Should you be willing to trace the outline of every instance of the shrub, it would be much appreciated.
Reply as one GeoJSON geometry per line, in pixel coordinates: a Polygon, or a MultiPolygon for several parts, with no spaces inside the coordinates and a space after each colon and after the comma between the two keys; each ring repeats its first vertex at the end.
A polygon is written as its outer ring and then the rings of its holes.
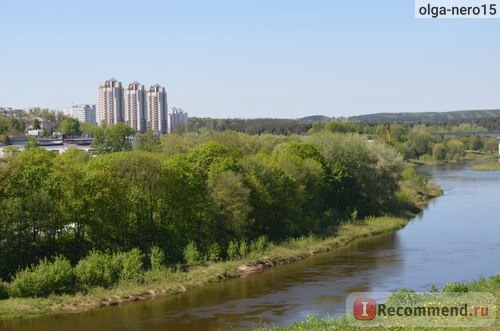
{"type": "Polygon", "coordinates": [[[120,280],[130,281],[131,280],[142,281],[143,271],[143,256],[141,252],[138,248],[135,248],[130,251],[118,253],[114,255],[112,263],[117,270],[119,270],[120,280]]]}
{"type": "Polygon", "coordinates": [[[38,265],[33,265],[23,270],[17,272],[10,286],[10,295],[13,297],[43,297],[52,294],[58,294],[73,293],[75,289],[75,272],[70,263],[64,256],[57,256],[52,262],[46,259],[40,261],[38,265]]]}
{"type": "Polygon", "coordinates": [[[119,278],[119,270],[117,266],[113,264],[113,256],[97,251],[91,251],[84,259],[80,260],[75,269],[77,278],[79,285],[86,288],[99,286],[101,287],[108,288],[116,284],[119,278]]]}
{"type": "Polygon", "coordinates": [[[258,254],[263,254],[266,249],[268,245],[267,238],[264,236],[259,236],[256,240],[251,243],[251,247],[250,249],[251,253],[258,254]]]}
{"type": "Polygon", "coordinates": [[[230,241],[229,244],[227,251],[227,255],[229,260],[236,260],[239,256],[239,246],[237,242],[235,241],[230,241]]]}
{"type": "Polygon", "coordinates": [[[239,249],[239,256],[242,258],[247,256],[248,254],[248,246],[246,241],[245,240],[241,240],[240,242],[239,249]]]}
{"type": "Polygon", "coordinates": [[[201,262],[201,255],[197,248],[195,243],[191,240],[185,248],[183,254],[185,263],[189,266],[195,266],[200,264],[201,262]]]}
{"type": "Polygon", "coordinates": [[[207,254],[207,260],[211,262],[215,262],[219,260],[220,260],[220,247],[218,243],[214,242],[209,246],[207,254]]]}
{"type": "Polygon", "coordinates": [[[456,282],[452,282],[447,284],[446,285],[443,289],[444,292],[455,292],[464,293],[469,291],[467,284],[456,282]]]}
{"type": "Polygon", "coordinates": [[[152,271],[156,271],[163,270],[165,266],[164,264],[165,262],[165,254],[162,249],[155,245],[152,245],[150,249],[149,259],[150,261],[150,266],[152,271]]]}

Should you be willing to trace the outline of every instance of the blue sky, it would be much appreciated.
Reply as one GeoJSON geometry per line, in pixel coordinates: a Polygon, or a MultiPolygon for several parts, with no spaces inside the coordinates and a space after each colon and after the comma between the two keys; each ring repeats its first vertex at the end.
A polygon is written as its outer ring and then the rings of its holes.
{"type": "Polygon", "coordinates": [[[157,83],[167,86],[169,107],[181,107],[192,116],[255,118],[259,117],[296,118],[316,114],[332,116],[346,116],[376,112],[417,111],[437,111],[500,108],[500,19],[414,19],[414,0],[386,0],[328,1],[314,0],[192,1],[64,0],[38,1],[0,0],[0,105],[24,108],[38,106],[61,110],[75,103],[96,103],[97,84],[113,77],[126,84],[136,80],[147,86],[157,83]]]}

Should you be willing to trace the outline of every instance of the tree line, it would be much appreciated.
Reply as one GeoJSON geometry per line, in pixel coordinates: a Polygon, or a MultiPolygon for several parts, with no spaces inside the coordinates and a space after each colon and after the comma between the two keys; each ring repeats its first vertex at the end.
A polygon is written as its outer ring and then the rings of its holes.
{"type": "Polygon", "coordinates": [[[335,229],[343,220],[392,212],[396,209],[398,184],[404,165],[402,156],[393,148],[376,143],[368,143],[360,135],[323,132],[312,136],[306,141],[291,137],[265,135],[256,137],[232,132],[222,132],[199,137],[171,135],[160,141],[153,136],[144,138],[138,149],[127,151],[101,154],[94,157],[84,151],[73,149],[59,155],[41,148],[32,148],[8,157],[0,166],[0,277],[10,280],[18,270],[38,261],[58,255],[63,256],[75,265],[92,251],[109,252],[125,252],[135,248],[147,253],[153,244],[165,253],[165,263],[186,263],[186,247],[194,246],[196,252],[222,259],[230,258],[228,248],[236,242],[253,242],[262,237],[274,242],[311,233],[325,233],[325,229],[335,229]]]}

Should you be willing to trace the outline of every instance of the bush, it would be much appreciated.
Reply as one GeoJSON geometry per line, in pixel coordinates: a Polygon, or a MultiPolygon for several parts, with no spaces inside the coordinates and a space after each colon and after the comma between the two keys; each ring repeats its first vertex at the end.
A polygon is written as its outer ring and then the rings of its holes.
{"type": "Polygon", "coordinates": [[[464,293],[469,291],[467,284],[456,282],[452,282],[447,284],[446,285],[443,289],[444,292],[455,292],[464,293]]]}
{"type": "Polygon", "coordinates": [[[266,249],[268,245],[267,238],[264,236],[259,236],[256,240],[251,243],[251,247],[250,249],[251,253],[256,254],[263,254],[266,249]]]}
{"type": "Polygon", "coordinates": [[[220,260],[220,248],[219,244],[214,242],[209,246],[207,254],[207,260],[211,262],[215,262],[220,260]]]}
{"type": "Polygon", "coordinates": [[[241,240],[240,242],[239,249],[239,256],[242,258],[246,257],[248,254],[248,246],[246,241],[245,240],[241,240]]]}
{"type": "Polygon", "coordinates": [[[135,248],[128,252],[117,253],[113,257],[112,265],[119,270],[120,280],[130,281],[131,280],[142,281],[143,271],[144,271],[143,264],[143,256],[141,252],[138,248],[135,248]]]}
{"type": "Polygon", "coordinates": [[[75,292],[75,271],[68,260],[62,256],[57,256],[52,262],[46,259],[42,260],[38,264],[17,272],[10,286],[10,296],[15,297],[44,297],[53,294],[66,294],[75,292]]]}
{"type": "Polygon", "coordinates": [[[191,240],[185,248],[183,254],[185,263],[189,266],[195,266],[200,264],[201,262],[201,255],[197,248],[195,243],[191,240]]]}
{"type": "Polygon", "coordinates": [[[113,264],[113,256],[97,251],[91,251],[84,259],[80,260],[75,269],[77,278],[79,285],[85,288],[100,286],[101,287],[108,288],[116,284],[119,278],[119,267],[113,264]]]}
{"type": "Polygon", "coordinates": [[[236,260],[239,256],[239,246],[237,242],[235,241],[230,241],[227,251],[227,255],[229,260],[236,260]]]}
{"type": "Polygon", "coordinates": [[[164,262],[165,264],[165,253],[158,246],[154,245],[150,248],[149,260],[150,258],[150,266],[152,271],[159,271],[164,269],[165,267],[164,262]]]}

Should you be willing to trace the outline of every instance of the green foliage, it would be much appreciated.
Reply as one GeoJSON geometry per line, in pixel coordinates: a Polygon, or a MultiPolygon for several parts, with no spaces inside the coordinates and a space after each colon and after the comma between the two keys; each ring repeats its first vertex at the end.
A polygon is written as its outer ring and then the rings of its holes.
{"type": "Polygon", "coordinates": [[[211,262],[216,262],[220,260],[221,258],[221,250],[220,245],[216,242],[213,243],[209,245],[207,252],[207,260],[211,262]]]}
{"type": "MultiPolygon", "coordinates": [[[[115,285],[120,281],[133,281],[140,282],[143,280],[144,270],[143,261],[144,257],[139,249],[135,248],[127,252],[121,252],[113,254],[108,254],[97,251],[92,251],[84,259],[80,260],[75,269],[78,284],[83,288],[100,287],[109,288],[115,285]]],[[[157,258],[159,254],[158,251],[155,253],[157,258]]]]}
{"type": "Polygon", "coordinates": [[[61,121],[58,127],[59,131],[65,134],[72,135],[79,135],[80,133],[80,123],[78,119],[67,117],[61,121]]]}
{"type": "Polygon", "coordinates": [[[41,124],[40,120],[39,120],[36,118],[33,120],[32,129],[36,130],[40,130],[41,128],[41,124]]]}
{"type": "Polygon", "coordinates": [[[69,261],[65,257],[59,256],[52,261],[45,259],[41,260],[38,264],[17,272],[10,285],[10,296],[15,297],[43,297],[52,294],[58,294],[73,293],[75,289],[75,273],[69,261]]]}
{"type": "Polygon", "coordinates": [[[260,254],[264,253],[267,248],[269,243],[268,242],[266,237],[262,235],[263,236],[260,236],[255,240],[251,243],[250,248],[250,252],[253,254],[260,254]]]}
{"type": "Polygon", "coordinates": [[[202,262],[201,255],[194,241],[190,241],[184,250],[184,262],[190,267],[199,265],[202,262]]]}
{"type": "Polygon", "coordinates": [[[248,246],[246,241],[245,240],[241,240],[239,246],[239,254],[240,258],[243,258],[247,256],[249,252],[248,250],[248,246]]]}
{"type": "Polygon", "coordinates": [[[436,160],[441,161],[445,160],[446,158],[446,148],[444,144],[442,143],[438,143],[433,146],[433,156],[436,160]]]}
{"type": "Polygon", "coordinates": [[[453,282],[446,284],[446,285],[443,289],[444,292],[458,292],[462,293],[469,292],[469,289],[467,284],[458,282],[453,282]]]}
{"type": "Polygon", "coordinates": [[[118,124],[106,126],[105,131],[106,136],[107,140],[107,146],[111,152],[115,152],[122,151],[131,150],[132,146],[130,140],[129,142],[128,137],[133,135],[135,132],[132,128],[127,125],[123,123],[116,123],[118,124]]]}
{"type": "Polygon", "coordinates": [[[447,146],[448,154],[447,152],[449,160],[457,161],[462,160],[465,154],[465,147],[464,143],[457,139],[453,139],[449,141],[448,140],[447,146]]]}
{"type": "Polygon", "coordinates": [[[233,241],[233,240],[229,242],[229,243],[227,251],[227,256],[229,260],[235,260],[239,258],[239,246],[237,241],[233,241]]]}
{"type": "Polygon", "coordinates": [[[152,271],[159,271],[164,269],[165,267],[165,263],[166,259],[164,251],[159,247],[155,245],[154,245],[150,247],[149,260],[150,258],[150,267],[152,271]]]}
{"type": "Polygon", "coordinates": [[[161,147],[161,145],[160,136],[155,134],[153,131],[149,129],[144,133],[139,134],[136,136],[137,140],[136,143],[135,148],[142,151],[155,152],[159,151],[161,147]]]}
{"type": "Polygon", "coordinates": [[[24,146],[25,149],[28,150],[33,149],[39,147],[39,144],[35,137],[31,136],[29,136],[24,146]]]}
{"type": "Polygon", "coordinates": [[[91,251],[86,257],[79,261],[75,268],[76,275],[79,286],[84,288],[97,287],[102,287],[107,288],[111,287],[117,283],[120,277],[120,271],[119,266],[113,263],[113,255],[97,251],[91,251]]]}
{"type": "MultiPolygon", "coordinates": [[[[161,274],[163,265],[185,263],[189,265],[226,258],[235,260],[265,250],[268,240],[278,243],[290,237],[299,237],[336,228],[355,213],[360,220],[369,215],[385,214],[395,210],[411,208],[417,199],[409,182],[400,188],[400,175],[403,164],[402,156],[394,149],[353,133],[346,134],[323,131],[306,140],[269,134],[250,136],[234,132],[211,132],[202,136],[190,133],[161,137],[160,149],[146,147],[149,138],[138,136],[140,150],[127,150],[129,130],[121,126],[99,127],[82,123],[81,130],[92,132],[95,148],[103,153],[94,157],[74,148],[59,156],[38,147],[9,157],[0,167],[0,276],[8,279],[19,267],[23,268],[44,258],[62,253],[72,261],[81,261],[77,269],[79,284],[84,289],[95,286],[112,287],[120,281],[141,281],[144,273],[140,251],[149,253],[146,267],[161,274]],[[130,252],[112,255],[97,252],[130,252]],[[158,251],[158,247],[168,253],[167,258],[158,251]]],[[[367,130],[357,124],[340,124],[359,133],[367,130]]],[[[415,182],[419,178],[414,172],[407,180],[415,182]]],[[[399,137],[404,137],[406,128],[402,125],[399,137]]]]}
{"type": "Polygon", "coordinates": [[[500,154],[499,147],[499,140],[494,138],[488,138],[484,143],[484,149],[488,152],[496,155],[500,154]]]}
{"type": "Polygon", "coordinates": [[[112,263],[115,268],[119,270],[120,280],[125,281],[142,281],[143,273],[144,272],[143,261],[144,257],[140,250],[135,248],[127,252],[123,252],[117,253],[113,256],[112,263]]]}

